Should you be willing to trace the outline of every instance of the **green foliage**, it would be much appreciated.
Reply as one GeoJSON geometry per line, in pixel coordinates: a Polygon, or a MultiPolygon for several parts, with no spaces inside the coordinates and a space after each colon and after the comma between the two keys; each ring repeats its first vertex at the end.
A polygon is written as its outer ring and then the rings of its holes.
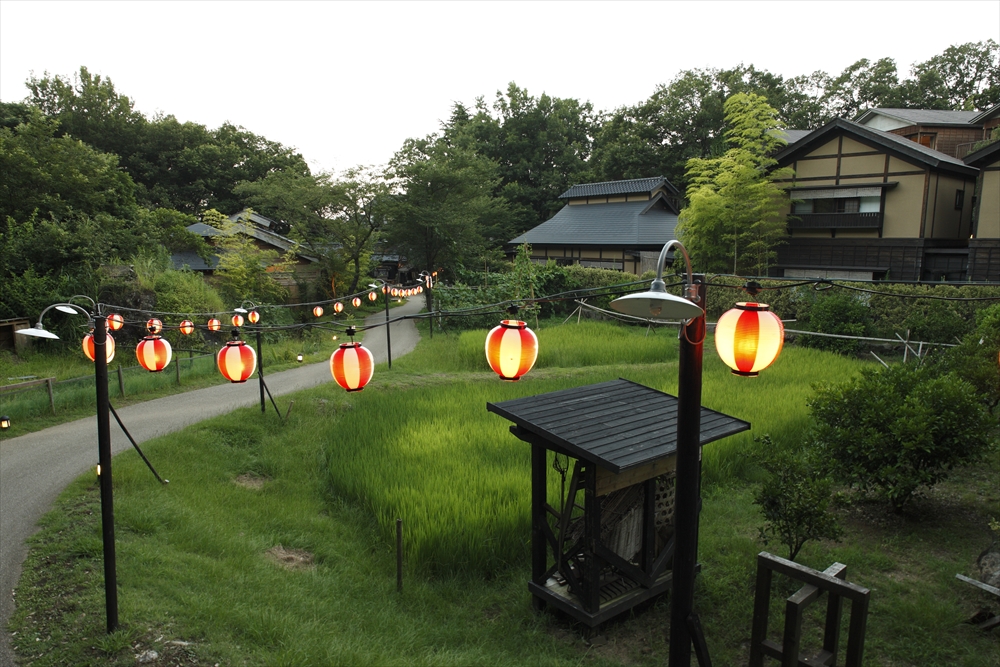
{"type": "MultiPolygon", "coordinates": [[[[506,91],[497,91],[491,107],[481,98],[477,99],[473,115],[461,104],[455,104],[451,118],[445,129],[445,136],[453,143],[471,149],[495,163],[499,179],[494,193],[505,201],[511,236],[527,230],[550,218],[564,204],[557,198],[572,185],[583,180],[598,120],[590,103],[570,98],[554,98],[544,93],[536,98],[511,81],[506,91]]],[[[495,237],[492,242],[505,242],[507,238],[495,237]]]]}
{"type": "Polygon", "coordinates": [[[808,405],[816,422],[812,437],[820,457],[829,462],[832,474],[862,491],[874,491],[887,499],[898,513],[920,488],[933,486],[944,479],[953,467],[980,459],[996,436],[996,426],[977,399],[974,387],[956,375],[937,375],[911,364],[863,370],[859,376],[843,384],[819,387],[808,405]]]}
{"type": "Polygon", "coordinates": [[[983,309],[976,313],[976,328],[966,334],[959,345],[931,358],[932,369],[938,373],[950,373],[961,378],[973,386],[982,404],[995,415],[1000,404],[1000,373],[997,366],[1000,361],[1000,302],[983,309]]]}
{"type": "Polygon", "coordinates": [[[760,463],[769,476],[760,486],[754,497],[754,503],[760,507],[766,524],[759,528],[759,535],[766,545],[772,538],[788,548],[788,560],[794,560],[805,543],[810,540],[827,539],[839,540],[843,532],[836,518],[829,510],[831,494],[831,479],[817,474],[815,469],[804,460],[804,453],[776,449],[768,434],[755,440],[760,457],[760,463]]]}
{"type": "Polygon", "coordinates": [[[234,191],[239,182],[260,180],[273,171],[287,171],[308,175],[309,170],[302,156],[290,149],[228,122],[213,130],[196,123],[180,123],[172,114],[148,119],[134,108],[133,100],[117,91],[110,79],[91,74],[85,66],[71,77],[45,74],[42,78],[31,77],[27,83],[30,103],[48,117],[59,121],[62,132],[105,153],[116,155],[125,171],[138,186],[137,199],[146,206],[177,209],[194,215],[208,208],[234,212],[246,207],[246,201],[234,191]]]}
{"type": "Polygon", "coordinates": [[[730,268],[734,274],[764,276],[776,256],[776,247],[786,234],[782,211],[788,196],[773,180],[789,176],[789,171],[771,169],[776,164],[771,156],[782,143],[772,133],[778,127],[774,111],[760,95],[739,93],[726,100],[726,140],[731,147],[719,158],[691,158],[687,167],[689,205],[681,211],[678,231],[692,258],[693,264],[698,271],[727,272],[730,268]]]}
{"type": "MultiPolygon", "coordinates": [[[[801,318],[808,330],[830,334],[854,336],[872,336],[872,312],[867,303],[867,295],[833,288],[819,292],[813,291],[808,295],[814,298],[801,318]]],[[[863,341],[812,336],[803,336],[800,341],[805,346],[848,354],[857,354],[866,348],[863,341]]]]}
{"type": "Polygon", "coordinates": [[[389,244],[408,257],[410,264],[418,268],[452,267],[457,264],[473,264],[490,239],[497,240],[510,238],[505,226],[505,201],[492,195],[499,181],[495,164],[472,151],[432,135],[425,139],[409,139],[390,162],[391,178],[400,192],[390,200],[387,211],[388,223],[386,228],[389,244]]]}
{"type": "Polygon", "coordinates": [[[254,225],[248,219],[237,225],[216,210],[208,210],[202,218],[206,223],[219,228],[222,234],[215,236],[219,260],[215,273],[222,296],[230,302],[237,303],[247,300],[263,303],[281,303],[288,292],[277,280],[275,275],[287,272],[292,261],[291,251],[284,256],[273,250],[260,248],[250,235],[242,232],[240,227],[254,225]]]}

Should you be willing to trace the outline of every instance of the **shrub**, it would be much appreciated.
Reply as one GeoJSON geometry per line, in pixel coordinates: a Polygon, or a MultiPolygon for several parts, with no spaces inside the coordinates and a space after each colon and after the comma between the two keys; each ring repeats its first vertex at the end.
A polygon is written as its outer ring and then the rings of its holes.
{"type": "MultiPolygon", "coordinates": [[[[819,292],[804,318],[806,326],[809,330],[822,333],[855,336],[872,336],[871,310],[862,295],[847,291],[830,289],[819,292]]],[[[802,336],[802,344],[809,347],[848,354],[859,354],[864,348],[863,341],[815,336],[802,336]]]]}
{"type": "Polygon", "coordinates": [[[864,368],[859,376],[841,385],[820,388],[808,403],[816,423],[811,439],[835,476],[861,490],[877,492],[889,500],[894,510],[898,513],[919,488],[932,486],[946,477],[952,467],[979,459],[988,448],[992,422],[971,385],[954,374],[936,375],[929,369],[906,364],[886,368],[864,368]]]}
{"type": "Polygon", "coordinates": [[[761,538],[766,545],[772,537],[788,548],[788,559],[793,561],[806,541],[824,538],[839,540],[842,531],[834,515],[828,511],[831,493],[831,480],[827,477],[820,475],[805,462],[803,455],[776,450],[768,434],[756,440],[762,457],[761,465],[770,477],[761,484],[754,497],[754,503],[760,507],[765,519],[765,525],[759,528],[761,538]]]}
{"type": "Polygon", "coordinates": [[[1000,375],[997,371],[998,354],[1000,356],[1000,304],[995,304],[977,313],[975,329],[966,335],[959,345],[946,351],[942,354],[930,357],[934,370],[939,373],[952,373],[961,377],[973,386],[981,402],[994,414],[1000,404],[1000,375]]]}

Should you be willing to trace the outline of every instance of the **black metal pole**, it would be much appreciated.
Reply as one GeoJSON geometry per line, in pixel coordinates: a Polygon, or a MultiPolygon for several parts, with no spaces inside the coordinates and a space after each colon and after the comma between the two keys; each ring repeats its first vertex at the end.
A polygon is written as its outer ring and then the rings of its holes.
{"type": "MultiPolygon", "coordinates": [[[[700,423],[702,380],[702,360],[705,331],[705,318],[703,314],[682,326],[680,334],[677,434],[677,460],[675,498],[675,539],[676,549],[673,560],[673,569],[669,655],[669,667],[691,667],[692,639],[689,622],[693,607],[694,582],[696,570],[700,491],[700,423]]],[[[705,304],[704,276],[694,275],[694,281],[699,284],[700,306],[705,304]]]]}
{"type": "Polygon", "coordinates": [[[94,341],[97,418],[100,474],[99,479],[100,487],[107,630],[109,634],[118,629],[118,611],[115,546],[110,425],[110,410],[106,348],[107,344],[106,317],[99,315],[94,318],[94,341]]]}
{"type": "Polygon", "coordinates": [[[258,361],[258,373],[261,409],[263,415],[266,412],[265,391],[263,375],[263,358],[261,348],[262,337],[260,329],[256,333],[256,342],[258,361]]]}
{"type": "Polygon", "coordinates": [[[390,318],[389,311],[389,305],[390,295],[388,287],[385,293],[386,323],[386,334],[387,348],[388,368],[391,369],[392,360],[391,351],[391,341],[390,332],[391,326],[389,322],[390,318]]]}

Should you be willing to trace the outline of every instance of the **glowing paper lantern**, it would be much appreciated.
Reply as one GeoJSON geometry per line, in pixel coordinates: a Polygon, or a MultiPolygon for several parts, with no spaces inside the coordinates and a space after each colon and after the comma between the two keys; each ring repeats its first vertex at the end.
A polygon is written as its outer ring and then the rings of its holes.
{"type": "Polygon", "coordinates": [[[183,320],[178,327],[180,332],[184,335],[190,335],[194,330],[194,323],[190,320],[183,320]]]}
{"type": "Polygon", "coordinates": [[[136,348],[136,355],[139,363],[142,367],[151,372],[160,372],[169,364],[172,356],[172,348],[168,341],[159,336],[149,336],[142,339],[138,344],[136,348]]]}
{"type": "Polygon", "coordinates": [[[260,320],[260,315],[255,309],[248,314],[248,319],[251,324],[255,324],[260,320]]]}
{"type": "Polygon", "coordinates": [[[381,292],[385,295],[388,291],[388,287],[385,285],[384,284],[381,288],[381,292]]]}
{"type": "Polygon", "coordinates": [[[398,288],[392,288],[391,293],[390,291],[391,296],[395,297],[399,297],[400,292],[398,288]]]}
{"type": "Polygon", "coordinates": [[[537,358],[538,342],[536,335],[527,327],[525,322],[517,320],[504,320],[486,336],[485,348],[487,360],[490,366],[503,380],[515,381],[532,369],[537,358]]]}
{"type": "Polygon", "coordinates": [[[338,349],[331,355],[330,362],[331,373],[335,381],[342,387],[350,392],[362,390],[370,380],[373,374],[374,363],[372,353],[358,342],[342,343],[338,349]]]}
{"type": "Polygon", "coordinates": [[[324,310],[322,306],[321,306],[316,305],[313,309],[312,313],[313,311],[314,316],[318,318],[322,316],[324,314],[324,310]]]}
{"type": "Polygon", "coordinates": [[[210,331],[219,331],[221,328],[221,321],[215,318],[212,318],[208,320],[207,326],[210,331]]]}
{"type": "Polygon", "coordinates": [[[217,365],[222,375],[232,382],[237,383],[245,382],[255,371],[257,359],[255,350],[243,341],[235,340],[227,343],[220,351],[217,356],[217,365]]]}
{"type": "Polygon", "coordinates": [[[241,314],[237,313],[232,316],[231,322],[234,327],[239,327],[243,326],[244,322],[244,318],[241,314]]]}
{"type": "Polygon", "coordinates": [[[119,314],[112,313],[107,316],[107,324],[110,330],[115,331],[121,329],[124,324],[124,318],[119,314]]]}
{"type": "Polygon", "coordinates": [[[161,320],[154,318],[147,320],[146,327],[150,334],[159,334],[162,330],[163,325],[161,320]]]}
{"type": "Polygon", "coordinates": [[[423,291],[423,287],[421,286],[417,286],[415,289],[417,294],[421,294],[423,291]]]}
{"type": "Polygon", "coordinates": [[[756,377],[759,371],[772,364],[782,349],[784,336],[783,325],[777,315],[770,311],[767,304],[742,302],[736,304],[734,308],[724,313],[717,322],[715,333],[715,342],[718,354],[724,363],[731,368],[733,374],[749,377],[756,377]]]}
{"type": "Polygon", "coordinates": [[[356,308],[360,307],[360,306],[362,302],[360,298],[358,297],[354,297],[351,302],[354,307],[356,308]]]}
{"type": "MultiPolygon", "coordinates": [[[[89,360],[94,361],[96,356],[95,351],[95,346],[93,334],[92,332],[85,335],[82,344],[82,349],[89,360]]],[[[106,334],[106,356],[108,364],[113,360],[115,353],[115,344],[114,340],[110,334],[106,334]]]]}
{"type": "Polygon", "coordinates": [[[335,313],[340,313],[343,311],[344,307],[343,303],[338,301],[333,305],[335,313]]]}
{"type": "Polygon", "coordinates": [[[378,296],[377,292],[373,291],[368,294],[368,297],[369,301],[373,302],[377,300],[378,296]]]}

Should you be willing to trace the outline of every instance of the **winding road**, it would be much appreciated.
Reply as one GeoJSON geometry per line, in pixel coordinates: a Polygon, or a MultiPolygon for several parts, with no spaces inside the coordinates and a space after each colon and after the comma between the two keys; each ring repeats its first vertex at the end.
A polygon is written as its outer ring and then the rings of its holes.
{"type": "MultiPolygon", "coordinates": [[[[75,478],[93,466],[98,458],[96,415],[15,438],[0,439],[0,665],[15,665],[7,623],[15,607],[14,592],[27,551],[26,541],[37,529],[37,522],[50,508],[58,494],[75,478]]],[[[259,384],[252,381],[243,384],[214,386],[136,404],[119,410],[119,415],[137,442],[141,443],[211,417],[259,402],[259,384]]],[[[264,374],[271,395],[286,394],[332,381],[328,361],[272,374],[264,374]]],[[[420,338],[412,320],[393,322],[390,333],[393,359],[413,350],[420,338]]],[[[377,364],[387,360],[385,328],[376,328],[365,335],[364,344],[372,353],[377,364]]],[[[112,418],[112,452],[116,454],[130,448],[130,443],[112,418]]],[[[392,318],[419,313],[424,304],[418,297],[392,310],[392,318]]],[[[385,314],[375,314],[366,319],[366,324],[382,324],[385,320],[385,314]]]]}

